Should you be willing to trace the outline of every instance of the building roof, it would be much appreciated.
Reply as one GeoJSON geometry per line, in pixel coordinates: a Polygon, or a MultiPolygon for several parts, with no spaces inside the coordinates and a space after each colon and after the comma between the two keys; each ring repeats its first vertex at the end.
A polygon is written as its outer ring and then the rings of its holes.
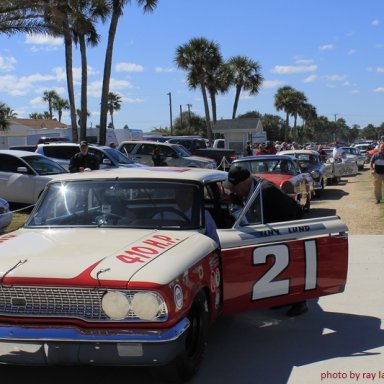
{"type": "Polygon", "coordinates": [[[261,121],[261,119],[257,118],[238,118],[234,119],[223,119],[216,121],[216,122],[212,130],[215,133],[220,133],[228,131],[234,131],[263,132],[263,127],[261,121]]]}
{"type": "Polygon", "coordinates": [[[27,127],[33,129],[47,129],[64,128],[68,128],[68,125],[57,121],[58,120],[42,119],[34,119],[20,118],[10,119],[10,124],[19,124],[27,127]]]}

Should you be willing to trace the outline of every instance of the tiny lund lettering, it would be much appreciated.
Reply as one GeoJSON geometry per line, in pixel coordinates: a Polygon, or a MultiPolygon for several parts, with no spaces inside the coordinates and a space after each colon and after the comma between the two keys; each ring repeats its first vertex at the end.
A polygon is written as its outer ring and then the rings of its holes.
{"type": "Polygon", "coordinates": [[[302,232],[306,232],[310,231],[310,226],[306,226],[308,225],[304,226],[300,226],[288,228],[288,232],[291,233],[302,232]]]}

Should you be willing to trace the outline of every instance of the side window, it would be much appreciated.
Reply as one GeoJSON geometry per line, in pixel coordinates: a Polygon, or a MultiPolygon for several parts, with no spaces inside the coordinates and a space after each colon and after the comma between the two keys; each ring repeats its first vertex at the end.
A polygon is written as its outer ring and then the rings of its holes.
{"type": "Polygon", "coordinates": [[[151,156],[154,150],[155,146],[154,144],[142,144],[139,148],[136,153],[142,155],[149,155],[151,156]]]}
{"type": "Polygon", "coordinates": [[[90,153],[92,153],[98,158],[99,164],[102,164],[104,159],[108,159],[108,157],[101,151],[95,148],[90,147],[89,150],[90,153]]]}
{"type": "Polygon", "coordinates": [[[22,166],[27,167],[28,171],[29,170],[25,163],[24,163],[19,159],[15,157],[7,155],[0,155],[0,171],[5,172],[17,172],[17,167],[21,167],[22,166]]]}
{"type": "Polygon", "coordinates": [[[165,146],[161,146],[161,151],[164,155],[166,157],[171,157],[175,156],[175,152],[172,147],[165,146]]]}

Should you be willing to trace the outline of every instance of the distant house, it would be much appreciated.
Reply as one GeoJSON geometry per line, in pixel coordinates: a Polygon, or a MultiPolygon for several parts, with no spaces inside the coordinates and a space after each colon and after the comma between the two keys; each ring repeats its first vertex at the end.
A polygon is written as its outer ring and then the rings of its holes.
{"type": "Polygon", "coordinates": [[[16,118],[11,120],[8,129],[4,131],[0,131],[0,148],[5,149],[11,146],[26,145],[33,145],[37,143],[40,137],[46,136],[55,137],[62,137],[69,138],[68,132],[69,130],[69,126],[55,120],[41,119],[36,119],[16,118]]]}
{"type": "MultiPolygon", "coordinates": [[[[6,149],[15,146],[36,145],[41,137],[60,137],[72,141],[72,130],[70,126],[54,120],[42,119],[30,119],[18,118],[16,119],[11,119],[8,130],[2,131],[0,129],[0,149],[6,149]]],[[[141,139],[143,134],[141,129],[115,129],[107,128],[106,137],[106,144],[113,142],[118,145],[121,141],[135,139],[141,139]]],[[[86,139],[91,143],[97,143],[99,138],[99,128],[87,128],[86,139]]],[[[78,128],[78,137],[80,137],[80,133],[78,128]]]]}
{"type": "Polygon", "coordinates": [[[257,118],[238,118],[236,119],[223,119],[217,121],[212,129],[215,138],[223,137],[225,140],[225,144],[226,148],[235,149],[238,154],[243,154],[247,141],[251,141],[251,143],[260,143],[266,141],[266,132],[264,131],[261,119],[257,118]]]}

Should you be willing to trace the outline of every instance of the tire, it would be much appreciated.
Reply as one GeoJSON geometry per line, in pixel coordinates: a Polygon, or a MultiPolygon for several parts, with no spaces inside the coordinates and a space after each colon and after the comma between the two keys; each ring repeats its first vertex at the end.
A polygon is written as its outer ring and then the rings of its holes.
{"type": "Polygon", "coordinates": [[[200,292],[196,297],[190,309],[188,316],[190,323],[186,336],[184,350],[175,360],[166,366],[158,367],[154,367],[152,370],[152,375],[159,379],[159,378],[168,383],[183,383],[191,379],[199,369],[205,355],[207,343],[209,322],[207,298],[204,292],[200,292]]]}

